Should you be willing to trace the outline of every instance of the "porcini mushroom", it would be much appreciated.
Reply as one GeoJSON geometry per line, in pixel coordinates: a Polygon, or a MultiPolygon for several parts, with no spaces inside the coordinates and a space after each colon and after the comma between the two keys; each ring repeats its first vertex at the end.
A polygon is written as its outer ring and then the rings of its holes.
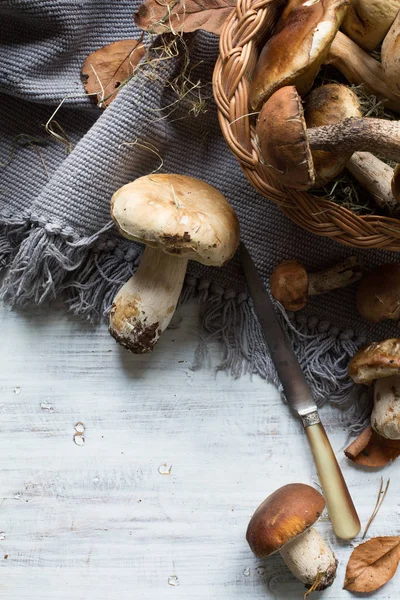
{"type": "Polygon", "coordinates": [[[360,283],[356,295],[356,301],[358,312],[365,320],[376,323],[388,320],[393,320],[398,322],[400,318],[400,264],[390,263],[378,266],[369,272],[360,283]]]}
{"type": "Polygon", "coordinates": [[[109,331],[119,343],[135,353],[143,353],[152,349],[174,314],[185,276],[188,260],[194,260],[205,265],[221,266],[231,259],[239,243],[239,226],[236,214],[224,196],[212,186],[198,179],[178,174],[155,174],[139,178],[119,189],[113,196],[111,203],[111,214],[121,234],[127,238],[146,245],[140,264],[136,272],[117,294],[113,302],[109,320],[109,331]]]}
{"type": "Polygon", "coordinates": [[[307,587],[311,587],[319,579],[315,589],[322,590],[332,585],[336,575],[337,561],[332,551],[316,530],[312,527],[324,510],[325,500],[319,492],[310,486],[299,483],[294,483],[282,487],[274,492],[257,508],[248,525],[246,536],[247,541],[254,554],[260,558],[266,558],[278,551],[290,570],[307,587]]]}
{"type": "Polygon", "coordinates": [[[393,338],[373,343],[357,352],[349,364],[348,373],[355,383],[371,385],[375,381],[374,392],[374,405],[371,417],[371,427],[382,437],[395,440],[400,439],[400,338],[393,338]]]}
{"type": "MultiPolygon", "coordinates": [[[[394,169],[369,152],[344,153],[341,149],[337,152],[314,151],[312,155],[315,173],[315,187],[322,186],[336,177],[345,166],[358,181],[362,187],[368,191],[380,208],[393,212],[399,208],[399,203],[392,191],[392,182],[394,178],[394,169]]],[[[316,127],[333,124],[343,121],[347,118],[358,118],[362,116],[360,104],[358,97],[349,87],[339,84],[327,84],[314,89],[306,99],[305,108],[305,119],[308,128],[316,127]]]]}
{"type": "Polygon", "coordinates": [[[346,14],[342,24],[342,28],[348,36],[362,48],[367,51],[371,51],[377,48],[384,39],[392,24],[400,8],[400,0],[353,0],[346,14]]]}
{"type": "Polygon", "coordinates": [[[381,56],[382,65],[389,87],[396,93],[400,93],[400,13],[399,11],[391,26],[387,35],[384,40],[382,45],[381,56]]]}
{"type": "Polygon", "coordinates": [[[339,30],[330,46],[328,54],[323,63],[332,65],[342,73],[349,83],[356,85],[363,85],[367,92],[381,99],[386,107],[396,112],[400,112],[400,93],[393,90],[388,81],[381,63],[359,47],[359,46],[339,30]]]}
{"type": "Polygon", "coordinates": [[[300,96],[294,86],[287,86],[274,93],[264,105],[258,117],[256,131],[261,155],[266,169],[270,171],[281,184],[287,187],[298,189],[309,189],[315,185],[315,170],[312,155],[312,151],[342,152],[347,155],[372,146],[376,152],[393,160],[400,161],[400,122],[371,118],[348,118],[339,123],[311,128],[307,128],[300,96]]]}
{"type": "Polygon", "coordinates": [[[301,309],[306,305],[308,296],[312,296],[321,294],[350,285],[361,278],[361,270],[357,257],[351,256],[343,261],[325,270],[313,273],[308,273],[303,265],[299,262],[295,260],[286,260],[279,264],[274,270],[270,278],[270,288],[272,296],[285,307],[286,310],[293,311],[297,311],[301,309]]]}
{"type": "Polygon", "coordinates": [[[253,110],[258,110],[265,101],[279,88],[291,84],[295,84],[300,94],[305,94],[310,90],[331,43],[336,35],[349,4],[349,0],[290,0],[284,9],[273,34],[266,43],[260,54],[253,74],[250,92],[250,105],[253,110]]]}

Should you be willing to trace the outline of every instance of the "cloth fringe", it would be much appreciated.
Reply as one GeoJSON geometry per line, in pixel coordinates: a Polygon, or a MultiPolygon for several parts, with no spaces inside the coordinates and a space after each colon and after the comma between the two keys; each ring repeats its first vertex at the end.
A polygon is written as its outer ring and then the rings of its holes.
{"type": "MultiPolygon", "coordinates": [[[[0,264],[5,265],[13,257],[3,285],[2,296],[15,306],[25,306],[31,303],[41,304],[63,294],[70,312],[91,321],[97,321],[108,314],[115,294],[135,271],[140,259],[141,251],[137,245],[105,239],[103,234],[112,228],[111,222],[93,236],[78,240],[72,234],[47,225],[30,227],[28,222],[9,223],[0,233],[0,264]],[[14,253],[12,248],[19,244],[14,253]]],[[[369,399],[361,387],[353,384],[346,373],[349,359],[366,340],[351,330],[342,332],[328,322],[300,314],[287,313],[278,303],[279,315],[314,395],[317,405],[321,406],[328,401],[341,409],[343,422],[349,427],[349,432],[358,433],[366,426],[371,408],[369,399]]],[[[216,371],[224,370],[237,378],[246,373],[257,374],[272,383],[281,391],[281,386],[265,345],[262,333],[253,311],[252,302],[245,293],[239,293],[188,275],[180,299],[180,305],[195,297],[201,306],[200,342],[194,356],[193,369],[201,367],[207,358],[207,347],[212,342],[217,342],[222,350],[222,359],[216,371]]]]}

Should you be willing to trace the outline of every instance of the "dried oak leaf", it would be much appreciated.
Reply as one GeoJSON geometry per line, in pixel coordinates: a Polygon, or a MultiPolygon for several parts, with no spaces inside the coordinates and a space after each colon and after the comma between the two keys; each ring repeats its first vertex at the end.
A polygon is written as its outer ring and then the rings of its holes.
{"type": "Polygon", "coordinates": [[[129,40],[122,40],[105,46],[89,55],[84,62],[81,73],[81,78],[87,93],[96,95],[98,107],[104,108],[109,105],[116,96],[122,85],[128,81],[132,75],[136,66],[144,56],[145,49],[142,43],[138,40],[131,39],[129,40]]]}
{"type": "Polygon", "coordinates": [[[395,573],[400,559],[400,537],[397,536],[393,537],[379,537],[373,538],[368,541],[357,546],[352,553],[347,566],[344,585],[344,589],[354,592],[366,593],[375,591],[389,581],[395,573]]]}
{"type": "Polygon", "coordinates": [[[236,0],[173,0],[169,1],[147,0],[138,9],[134,16],[136,26],[143,30],[158,34],[169,32],[191,32],[200,29],[219,35],[223,25],[230,14],[236,5],[236,0]]]}
{"type": "Polygon", "coordinates": [[[358,464],[370,467],[382,467],[400,456],[400,440],[392,440],[384,438],[376,433],[371,427],[367,427],[344,451],[345,455],[351,460],[358,464]]]}

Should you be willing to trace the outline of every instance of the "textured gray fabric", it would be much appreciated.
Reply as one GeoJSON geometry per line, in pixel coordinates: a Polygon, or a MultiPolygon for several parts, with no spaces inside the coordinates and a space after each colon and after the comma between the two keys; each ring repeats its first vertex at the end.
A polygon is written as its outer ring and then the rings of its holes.
{"type": "MultiPolygon", "coordinates": [[[[0,136],[0,262],[11,266],[2,294],[15,305],[44,302],[63,292],[72,311],[91,320],[106,313],[117,290],[135,269],[141,252],[136,245],[121,239],[110,225],[109,204],[112,193],[124,183],[161,167],[158,153],[164,159],[160,171],[185,173],[208,181],[226,195],[239,215],[243,239],[250,249],[265,280],[275,264],[285,258],[298,258],[312,270],[348,255],[351,250],[330,240],[314,237],[290,222],[275,205],[258,195],[244,177],[220,134],[211,85],[212,72],[218,52],[218,38],[202,31],[185,37],[191,58],[190,80],[197,86],[178,103],[176,94],[166,82],[178,75],[186,49],[180,45],[180,57],[163,62],[163,78],[150,78],[142,71],[122,89],[115,101],[102,114],[83,93],[79,70],[89,52],[121,38],[138,38],[140,34],[133,22],[134,4],[101,0],[1,0],[0,5],[0,136]],[[68,155],[65,146],[48,135],[43,126],[63,99],[63,104],[56,117],[74,146],[68,155]],[[196,116],[193,101],[200,88],[205,111],[196,116]]],[[[302,315],[283,317],[299,357],[319,401],[345,402],[352,388],[345,374],[348,358],[364,340],[397,333],[396,326],[368,327],[356,314],[353,288],[313,299],[302,315]]],[[[196,295],[203,304],[203,342],[209,337],[223,342],[224,358],[222,365],[238,376],[244,367],[274,380],[275,376],[249,304],[237,257],[225,269],[215,270],[191,263],[182,301],[196,295]]],[[[397,260],[397,256],[378,252],[359,252],[363,261],[371,265],[397,260]]],[[[204,349],[202,344],[196,357],[200,364],[204,349]]]]}

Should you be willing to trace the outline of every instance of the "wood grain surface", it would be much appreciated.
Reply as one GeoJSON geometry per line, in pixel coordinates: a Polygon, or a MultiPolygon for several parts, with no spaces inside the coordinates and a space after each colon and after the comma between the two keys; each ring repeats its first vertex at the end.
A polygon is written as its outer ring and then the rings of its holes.
{"type": "MultiPolygon", "coordinates": [[[[0,464],[0,598],[7,600],[133,600],[242,600],[303,598],[304,589],[291,575],[278,555],[261,562],[252,555],[245,540],[246,526],[256,506],[279,485],[297,481],[318,485],[315,470],[302,428],[282,403],[275,389],[259,378],[246,376],[236,381],[212,369],[218,362],[218,350],[212,346],[208,365],[200,371],[190,370],[197,340],[197,306],[181,308],[178,327],[167,331],[152,355],[134,356],[116,346],[104,326],[94,329],[54,309],[25,313],[12,312],[6,307],[0,308],[1,333],[0,464]]],[[[326,408],[321,414],[359,512],[364,527],[374,505],[381,475],[392,478],[389,493],[367,537],[400,534],[399,461],[380,471],[365,471],[349,464],[342,451],[349,440],[338,411],[326,408]]],[[[327,600],[351,597],[342,588],[346,563],[355,543],[337,542],[325,514],[316,527],[331,543],[340,562],[337,580],[322,596],[327,600]]],[[[399,597],[400,573],[373,596],[381,600],[399,597]]]]}

